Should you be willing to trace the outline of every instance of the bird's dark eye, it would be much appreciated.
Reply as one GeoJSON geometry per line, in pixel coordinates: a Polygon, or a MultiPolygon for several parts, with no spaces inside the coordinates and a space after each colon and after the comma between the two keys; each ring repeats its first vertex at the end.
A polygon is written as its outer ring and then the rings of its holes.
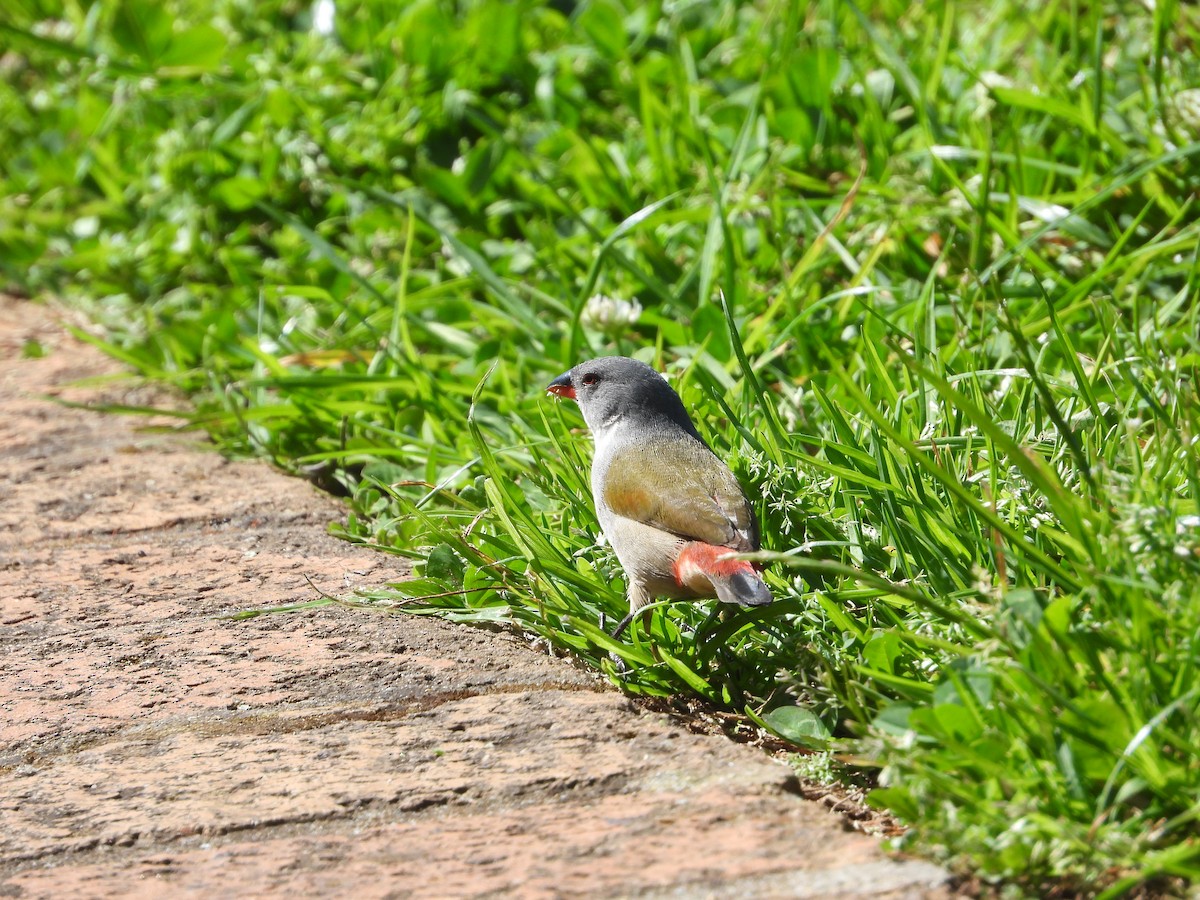
{"type": "Polygon", "coordinates": [[[583,385],[593,385],[597,383],[599,379],[597,375],[593,373],[588,373],[583,376],[581,380],[583,385]]]}

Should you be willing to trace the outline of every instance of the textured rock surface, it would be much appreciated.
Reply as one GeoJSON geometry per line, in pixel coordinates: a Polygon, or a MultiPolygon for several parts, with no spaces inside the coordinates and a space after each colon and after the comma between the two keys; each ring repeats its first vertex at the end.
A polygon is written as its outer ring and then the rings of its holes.
{"type": "Polygon", "coordinates": [[[45,308],[0,298],[0,830],[0,896],[379,896],[944,897],[943,873],[926,862],[888,859],[873,838],[845,829],[838,817],[794,794],[787,769],[752,748],[691,732],[646,711],[566,662],[535,653],[519,639],[425,619],[332,607],[234,621],[236,611],[300,602],[401,578],[402,562],[333,540],[325,525],[343,514],[338,502],[259,463],[225,461],[192,435],[145,429],[168,421],[106,415],[53,402],[137,403],[129,381],[70,384],[119,371],[112,362],[66,335],[45,308]],[[44,359],[21,358],[29,339],[48,348],[44,359]]]}

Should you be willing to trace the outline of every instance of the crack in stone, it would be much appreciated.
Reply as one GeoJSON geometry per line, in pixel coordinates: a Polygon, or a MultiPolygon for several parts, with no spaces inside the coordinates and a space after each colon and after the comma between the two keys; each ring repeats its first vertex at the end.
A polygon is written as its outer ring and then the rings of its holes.
{"type": "MultiPolygon", "coordinates": [[[[468,688],[436,692],[420,698],[400,702],[306,714],[291,713],[285,709],[233,715],[225,719],[149,726],[116,727],[73,740],[66,740],[52,751],[30,749],[22,750],[19,745],[10,746],[0,767],[0,777],[11,776],[19,767],[52,764],[54,759],[120,742],[156,743],[179,734],[191,734],[203,737],[262,736],[299,733],[350,722],[391,722],[428,712],[451,703],[482,696],[526,693],[542,695],[549,691],[576,693],[606,693],[604,686],[546,680],[538,682],[505,684],[483,689],[468,688]]],[[[45,736],[33,740],[46,741],[45,736]]]]}
{"type": "MultiPolygon", "coordinates": [[[[378,821],[391,813],[399,814],[386,821],[397,822],[436,816],[448,806],[479,803],[479,810],[490,809],[489,797],[476,791],[462,788],[444,788],[424,795],[366,798],[338,809],[282,815],[202,826],[186,832],[157,829],[148,832],[128,831],[115,835],[0,858],[0,897],[4,896],[3,880],[21,872],[47,865],[87,864],[98,858],[108,861],[123,858],[132,858],[173,847],[188,850],[222,846],[253,834],[256,840],[269,840],[301,833],[310,836],[330,835],[378,821]]],[[[627,773],[614,773],[597,779],[557,779],[530,785],[520,793],[502,795],[504,809],[515,810],[549,802],[567,805],[623,793],[635,777],[627,773]]]]}

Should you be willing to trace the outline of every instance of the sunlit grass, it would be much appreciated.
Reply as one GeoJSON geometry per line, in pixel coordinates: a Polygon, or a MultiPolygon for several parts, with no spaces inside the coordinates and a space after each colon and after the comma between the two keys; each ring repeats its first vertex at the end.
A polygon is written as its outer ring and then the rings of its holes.
{"type": "Polygon", "coordinates": [[[697,693],[811,747],[830,748],[879,775],[875,801],[913,825],[907,843],[952,865],[1034,891],[1053,878],[1114,895],[1151,879],[1200,879],[1200,689],[1195,688],[1200,617],[1199,220],[1196,13],[1188,6],[845,3],[582,4],[569,13],[537,3],[338,3],[333,36],[309,32],[308,9],[286,4],[125,3],[52,13],[27,0],[0,29],[15,51],[0,76],[0,121],[12,153],[0,161],[0,265],[23,290],[65,292],[108,328],[107,349],[146,374],[192,391],[198,422],[233,452],[259,454],[350,497],[345,536],[416,560],[418,578],[359,598],[370,605],[528,630],[590,662],[632,693],[697,693]],[[619,643],[601,629],[625,614],[621,569],[599,537],[588,488],[590,443],[576,409],[546,397],[543,385],[582,357],[632,353],[667,372],[710,442],[745,483],[762,518],[773,606],[709,618],[711,604],[660,604],[619,643]]]}

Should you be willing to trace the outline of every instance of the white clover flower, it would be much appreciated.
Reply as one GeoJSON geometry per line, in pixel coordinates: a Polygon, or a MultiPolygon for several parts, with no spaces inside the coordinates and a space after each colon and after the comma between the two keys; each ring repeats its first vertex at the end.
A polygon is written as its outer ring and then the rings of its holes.
{"type": "Polygon", "coordinates": [[[99,218],[96,216],[81,216],[72,223],[70,230],[76,238],[83,239],[95,237],[99,231],[99,218]]]}
{"type": "Polygon", "coordinates": [[[193,245],[193,232],[190,226],[186,225],[182,225],[177,229],[176,234],[171,246],[171,251],[180,254],[187,254],[191,252],[193,245]]]}
{"type": "Polygon", "coordinates": [[[312,30],[321,35],[333,34],[334,29],[334,22],[336,9],[333,0],[317,0],[312,9],[312,30]]]}
{"type": "Polygon", "coordinates": [[[1194,88],[1177,92],[1171,101],[1180,123],[1195,135],[1200,136],[1200,88],[1194,88]]]}
{"type": "Polygon", "coordinates": [[[1054,522],[1053,517],[1047,513],[1039,512],[1032,516],[1030,523],[1031,527],[1035,530],[1039,529],[1044,525],[1048,525],[1054,522]]]}
{"type": "Polygon", "coordinates": [[[35,35],[66,43],[73,41],[76,36],[76,30],[72,23],[64,19],[47,19],[33,23],[31,30],[35,35]]]}
{"type": "Polygon", "coordinates": [[[641,303],[635,298],[628,301],[597,294],[588,299],[581,314],[581,323],[587,328],[608,333],[614,333],[626,330],[628,326],[635,324],[638,320],[642,311],[641,303]]]}
{"type": "Polygon", "coordinates": [[[1068,252],[1065,252],[1058,255],[1057,261],[1060,268],[1065,274],[1076,276],[1083,272],[1085,265],[1083,259],[1076,255],[1068,252]]]}

